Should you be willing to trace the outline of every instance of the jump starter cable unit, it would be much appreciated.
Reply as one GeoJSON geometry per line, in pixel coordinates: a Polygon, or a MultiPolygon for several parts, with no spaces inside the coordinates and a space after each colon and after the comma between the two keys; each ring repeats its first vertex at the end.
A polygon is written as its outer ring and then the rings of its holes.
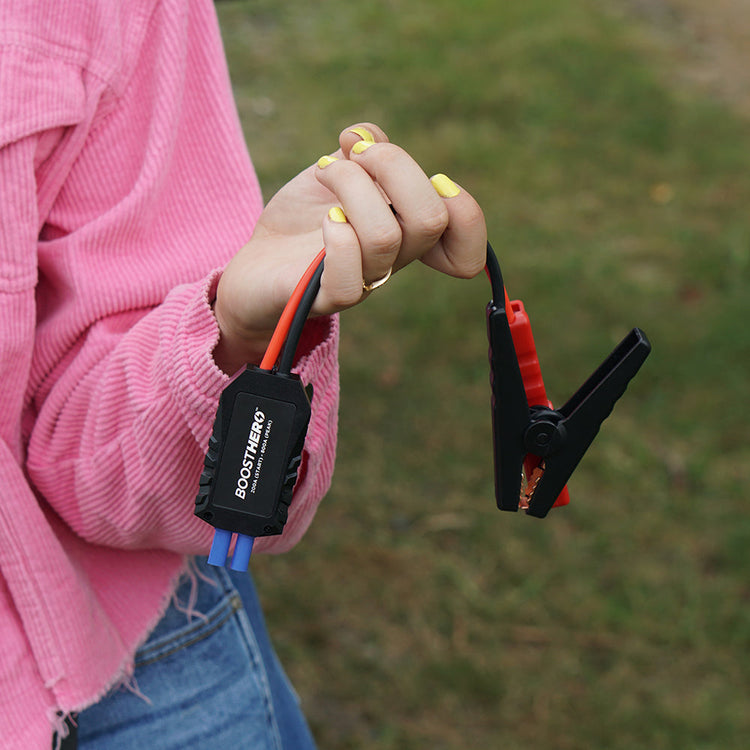
{"type": "MultiPolygon", "coordinates": [[[[325,253],[323,248],[310,265],[286,305],[259,367],[247,367],[222,392],[199,484],[194,513],[216,528],[208,563],[222,567],[227,560],[233,536],[237,534],[231,568],[242,572],[247,569],[255,537],[281,534],[287,519],[311,413],[310,394],[291,370],[298,342],[320,285],[325,253]]],[[[509,300],[495,252],[488,242],[486,268],[493,294],[486,311],[489,353],[496,504],[500,510],[520,510],[542,519],[551,508],[569,503],[567,482],[607,417],[652,349],[643,331],[634,327],[561,409],[554,409],[546,394],[529,319],[521,300],[509,300]]]]}

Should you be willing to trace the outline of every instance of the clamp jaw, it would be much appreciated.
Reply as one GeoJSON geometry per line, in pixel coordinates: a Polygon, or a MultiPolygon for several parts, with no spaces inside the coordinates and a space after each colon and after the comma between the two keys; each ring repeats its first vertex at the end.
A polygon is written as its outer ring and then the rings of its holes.
{"type": "Polygon", "coordinates": [[[510,301],[504,288],[498,263],[488,244],[488,269],[495,299],[487,307],[495,473],[496,503],[501,510],[516,511],[520,508],[530,515],[543,519],[553,506],[566,505],[569,499],[566,483],[607,418],[650,352],[651,346],[644,333],[636,327],[629,333],[562,408],[554,409],[546,396],[529,319],[520,300],[510,301]]]}

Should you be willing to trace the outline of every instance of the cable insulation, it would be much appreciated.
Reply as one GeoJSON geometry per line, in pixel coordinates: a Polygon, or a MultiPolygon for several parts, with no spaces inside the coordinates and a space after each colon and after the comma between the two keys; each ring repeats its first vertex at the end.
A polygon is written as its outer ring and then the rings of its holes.
{"type": "Polygon", "coordinates": [[[325,255],[325,247],[318,254],[300,279],[285,307],[275,329],[260,365],[260,369],[271,371],[275,365],[288,334],[292,321],[311,279],[325,255]]]}
{"type": "Polygon", "coordinates": [[[301,298],[289,328],[285,343],[280,356],[278,368],[279,373],[286,375],[290,374],[298,344],[300,340],[304,326],[310,313],[312,306],[320,288],[320,283],[324,268],[324,259],[321,259],[314,271],[301,298]]]}

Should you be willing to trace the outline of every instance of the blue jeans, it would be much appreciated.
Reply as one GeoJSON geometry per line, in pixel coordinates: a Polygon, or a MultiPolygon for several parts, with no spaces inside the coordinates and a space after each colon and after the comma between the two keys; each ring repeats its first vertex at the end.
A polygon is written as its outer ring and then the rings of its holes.
{"type": "Polygon", "coordinates": [[[211,584],[198,578],[196,611],[202,614],[189,618],[184,611],[192,585],[187,579],[177,590],[178,607],[173,603],[135,658],[135,679],[138,692],[120,687],[77,716],[79,750],[189,750],[207,748],[226,748],[256,750],[314,750],[314,744],[297,699],[271,645],[251,576],[205,565],[205,557],[196,560],[202,575],[210,578],[211,584]]]}

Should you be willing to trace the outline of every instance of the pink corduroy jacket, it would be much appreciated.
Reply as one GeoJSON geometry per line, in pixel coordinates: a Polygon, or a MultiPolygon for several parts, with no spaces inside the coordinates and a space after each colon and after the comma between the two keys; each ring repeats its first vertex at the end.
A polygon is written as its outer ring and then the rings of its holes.
{"type": "MultiPolygon", "coordinates": [[[[227,380],[211,358],[219,333],[209,305],[223,265],[249,237],[263,203],[236,114],[215,14],[211,0],[4,0],[0,5],[0,489],[0,695],[2,748],[10,750],[49,750],[57,713],[83,709],[132,672],[132,653],[161,615],[188,555],[207,552],[213,530],[191,514],[218,397],[227,380]]],[[[284,551],[300,539],[329,485],[333,469],[338,391],[336,318],[309,322],[296,368],[314,386],[313,412],[301,475],[283,536],[259,541],[258,550],[284,551]]]]}

